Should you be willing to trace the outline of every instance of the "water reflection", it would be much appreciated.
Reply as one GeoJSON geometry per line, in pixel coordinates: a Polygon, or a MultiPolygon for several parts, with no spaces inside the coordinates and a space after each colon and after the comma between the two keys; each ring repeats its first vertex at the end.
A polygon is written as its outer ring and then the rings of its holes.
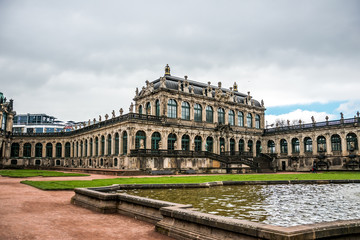
{"type": "Polygon", "coordinates": [[[207,188],[181,189],[151,189],[131,190],[123,191],[134,195],[184,204],[192,204],[196,210],[209,213],[233,218],[250,220],[251,221],[282,226],[293,226],[297,225],[339,220],[360,219],[360,184],[325,184],[321,185],[300,184],[296,185],[253,185],[227,186],[207,188]]]}

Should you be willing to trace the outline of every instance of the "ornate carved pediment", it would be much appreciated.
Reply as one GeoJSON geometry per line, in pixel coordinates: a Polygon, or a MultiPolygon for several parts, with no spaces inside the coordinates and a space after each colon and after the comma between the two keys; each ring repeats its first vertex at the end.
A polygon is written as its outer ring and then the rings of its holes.
{"type": "Polygon", "coordinates": [[[221,124],[217,124],[217,125],[214,130],[217,131],[221,132],[222,133],[227,133],[232,132],[232,129],[228,123],[227,125],[221,124]]]}

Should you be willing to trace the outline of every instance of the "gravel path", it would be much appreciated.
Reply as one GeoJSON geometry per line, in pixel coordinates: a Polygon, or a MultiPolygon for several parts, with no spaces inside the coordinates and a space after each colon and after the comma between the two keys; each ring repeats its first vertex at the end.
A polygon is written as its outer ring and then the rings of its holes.
{"type": "Polygon", "coordinates": [[[154,225],[118,214],[104,214],[98,213],[70,204],[70,200],[74,193],[73,191],[43,191],[24,184],[20,184],[20,181],[27,179],[28,180],[87,180],[97,178],[114,178],[118,176],[94,175],[87,177],[57,177],[45,178],[41,177],[25,178],[18,178],[0,177],[0,240],[22,239],[37,240],[55,239],[59,240],[78,239],[107,239],[105,240],[117,239],[132,240],[130,239],[142,240],[149,239],[164,240],[169,238],[154,231],[154,225]]]}

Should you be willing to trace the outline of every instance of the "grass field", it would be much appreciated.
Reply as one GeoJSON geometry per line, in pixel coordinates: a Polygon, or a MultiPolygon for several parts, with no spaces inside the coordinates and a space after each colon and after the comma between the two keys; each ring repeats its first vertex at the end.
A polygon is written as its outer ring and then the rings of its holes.
{"type": "Polygon", "coordinates": [[[74,176],[90,176],[86,174],[74,173],[66,173],[54,171],[38,170],[22,169],[20,170],[0,170],[0,174],[1,176],[18,178],[29,177],[41,176],[46,177],[55,177],[74,176]]]}
{"type": "Polygon", "coordinates": [[[237,174],[217,175],[195,176],[187,176],[153,177],[149,177],[139,178],[137,177],[105,179],[85,180],[61,181],[29,181],[27,180],[20,182],[44,190],[70,190],[75,188],[108,186],[114,184],[153,184],[176,183],[199,183],[217,181],[250,181],[273,180],[340,180],[349,179],[353,180],[360,179],[360,172],[323,172],[315,174],[308,173],[300,174],[237,174]]]}

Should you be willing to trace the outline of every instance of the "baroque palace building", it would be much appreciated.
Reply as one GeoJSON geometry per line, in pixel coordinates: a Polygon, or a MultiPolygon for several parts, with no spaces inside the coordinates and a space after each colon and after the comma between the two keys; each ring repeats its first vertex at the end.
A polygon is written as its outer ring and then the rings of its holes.
{"type": "Polygon", "coordinates": [[[229,173],[263,171],[308,171],[313,167],[325,170],[359,170],[358,140],[360,119],[358,113],[354,118],[337,120],[306,124],[290,125],[265,129],[265,111],[264,102],[253,99],[249,92],[245,94],[239,92],[236,83],[229,89],[222,88],[220,81],[216,87],[209,82],[205,84],[190,80],[186,76],[182,78],[171,76],[168,64],[165,68],[165,75],[151,82],[146,81],[146,85],[140,90],[136,89],[134,100],[135,104],[131,104],[128,114],[123,114],[123,109],[119,109],[119,116],[114,110],[110,116],[106,114],[103,119],[93,119],[79,125],[69,132],[20,133],[12,131],[14,113],[12,99],[8,103],[1,93],[0,130],[0,167],[76,168],[86,170],[96,169],[125,171],[145,171],[153,174],[176,173],[229,173]]]}

